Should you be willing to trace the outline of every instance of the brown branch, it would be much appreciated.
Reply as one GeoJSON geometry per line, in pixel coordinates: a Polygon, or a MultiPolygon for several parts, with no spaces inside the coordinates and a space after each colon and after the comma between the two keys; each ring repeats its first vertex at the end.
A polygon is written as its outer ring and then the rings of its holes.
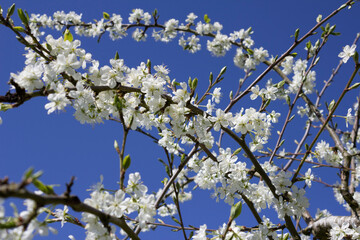
{"type": "Polygon", "coordinates": [[[12,184],[0,185],[0,197],[4,198],[8,198],[12,197],[24,199],[30,199],[36,202],[38,206],[43,206],[53,204],[57,205],[59,204],[66,205],[70,207],[77,212],[86,212],[94,215],[98,217],[102,223],[106,226],[110,223],[112,223],[118,226],[122,229],[133,239],[139,240],[140,239],[132,230],[126,223],[123,217],[119,218],[106,214],[95,208],[91,206],[81,202],[77,196],[69,196],[47,195],[38,195],[29,191],[24,188],[21,188],[19,184],[11,183],[12,184]]]}

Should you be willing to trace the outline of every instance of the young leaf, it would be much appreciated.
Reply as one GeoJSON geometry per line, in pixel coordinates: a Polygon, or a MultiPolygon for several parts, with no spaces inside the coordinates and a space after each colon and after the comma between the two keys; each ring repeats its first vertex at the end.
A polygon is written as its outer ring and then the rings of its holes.
{"type": "Polygon", "coordinates": [[[23,27],[19,26],[17,26],[13,27],[14,30],[20,32],[25,32],[25,29],[23,27]]]}
{"type": "Polygon", "coordinates": [[[254,53],[254,51],[253,50],[248,48],[248,49],[245,50],[247,51],[249,55],[253,55],[254,53]]]}
{"type": "Polygon", "coordinates": [[[119,149],[119,146],[117,140],[114,140],[114,147],[115,149],[119,149]]]}
{"type": "Polygon", "coordinates": [[[237,149],[233,152],[232,156],[234,156],[240,153],[242,149],[243,148],[239,148],[237,149]]]}
{"type": "Polygon", "coordinates": [[[328,110],[331,111],[333,108],[335,104],[335,100],[332,100],[328,106],[328,110]]]}
{"type": "Polygon", "coordinates": [[[180,224],[179,219],[178,221],[175,217],[171,216],[172,220],[177,223],[180,224]]]}
{"type": "Polygon", "coordinates": [[[316,19],[316,21],[317,23],[321,22],[322,18],[322,15],[320,13],[316,19]]]}
{"type": "Polygon", "coordinates": [[[116,60],[120,59],[119,58],[119,54],[117,50],[114,58],[116,60]]]}
{"type": "Polygon", "coordinates": [[[15,3],[11,5],[7,12],[7,14],[6,18],[8,19],[13,15],[15,8],[15,3]]]}
{"type": "Polygon", "coordinates": [[[204,18],[205,23],[210,23],[211,19],[209,18],[207,14],[206,15],[205,13],[204,18]]]}
{"type": "Polygon", "coordinates": [[[221,75],[223,75],[226,71],[227,67],[225,66],[221,69],[220,74],[221,75]]]}
{"type": "Polygon", "coordinates": [[[110,19],[110,15],[106,12],[103,12],[103,17],[104,19],[109,20],[110,19]]]}
{"type": "Polygon", "coordinates": [[[21,8],[19,8],[18,10],[17,8],[18,15],[23,24],[26,26],[28,25],[28,20],[26,16],[21,8]]]}
{"type": "Polygon", "coordinates": [[[356,51],[354,55],[353,54],[353,58],[356,64],[357,62],[358,64],[359,59],[359,55],[357,51],[356,51]]]}
{"type": "Polygon", "coordinates": [[[39,180],[34,178],[32,182],[34,186],[44,193],[47,194],[52,195],[50,194],[55,194],[55,193],[52,186],[48,185],[46,185],[39,180]]]}
{"type": "Polygon", "coordinates": [[[125,171],[126,170],[130,167],[131,161],[130,155],[129,155],[125,156],[125,157],[123,161],[122,167],[125,171]]]}
{"type": "Polygon", "coordinates": [[[237,218],[241,213],[242,209],[242,203],[240,200],[239,202],[232,206],[231,208],[230,219],[233,220],[237,218]]]}
{"type": "Polygon", "coordinates": [[[355,89],[360,86],[360,82],[356,83],[349,87],[348,90],[352,90],[355,89]]]}
{"type": "Polygon", "coordinates": [[[64,41],[67,41],[72,42],[73,41],[73,37],[69,29],[66,29],[64,35],[64,41]]]}
{"type": "Polygon", "coordinates": [[[295,31],[294,36],[296,42],[298,40],[299,32],[300,31],[298,27],[295,31]]]}
{"type": "Polygon", "coordinates": [[[29,170],[28,168],[24,174],[23,179],[28,179],[32,176],[34,169],[33,168],[29,168],[29,170]]]}
{"type": "Polygon", "coordinates": [[[192,85],[192,89],[195,90],[198,84],[198,80],[196,77],[194,80],[193,78],[192,85]]]}

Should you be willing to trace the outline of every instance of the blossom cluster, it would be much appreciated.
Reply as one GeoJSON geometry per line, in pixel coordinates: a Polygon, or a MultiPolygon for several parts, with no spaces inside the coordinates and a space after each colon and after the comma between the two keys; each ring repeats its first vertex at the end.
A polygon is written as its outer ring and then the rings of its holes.
{"type": "MultiPolygon", "coordinates": [[[[147,194],[148,188],[142,183],[140,174],[138,172],[129,174],[128,186],[123,190],[118,190],[114,193],[104,190],[104,187],[102,183],[98,183],[90,194],[91,198],[85,199],[84,203],[112,216],[119,218],[125,214],[127,215],[137,211],[138,214],[135,220],[139,225],[143,231],[149,230],[151,226],[150,223],[155,221],[154,217],[156,214],[155,201],[156,196],[153,194],[147,194]]],[[[82,213],[82,221],[86,223],[85,229],[87,230],[87,239],[94,239],[98,238],[109,239],[115,239],[115,229],[113,226],[110,233],[104,225],[103,225],[98,217],[89,213],[82,213]]]]}
{"type": "Polygon", "coordinates": [[[261,62],[265,61],[268,56],[268,52],[261,47],[251,50],[254,44],[251,34],[253,33],[252,29],[241,29],[227,35],[222,33],[223,26],[218,22],[211,23],[210,19],[204,22],[201,21],[195,22],[198,17],[194,13],[190,13],[186,19],[184,24],[175,19],[170,19],[161,26],[151,22],[152,15],[140,9],[134,9],[128,18],[128,23],[124,23],[122,17],[117,14],[108,15],[100,20],[90,23],[83,22],[82,18],[82,14],[77,14],[74,12],[65,13],[61,11],[56,12],[51,16],[36,14],[32,14],[30,18],[30,27],[34,36],[40,36],[45,33],[40,31],[40,27],[45,27],[54,28],[59,31],[66,26],[74,26],[74,30],[77,35],[93,37],[100,37],[103,33],[108,32],[111,39],[114,40],[127,36],[127,29],[131,26],[136,28],[132,34],[133,39],[137,41],[145,41],[148,35],[144,27],[153,27],[152,37],[157,41],[168,42],[174,39],[180,34],[179,45],[185,50],[194,53],[201,49],[200,38],[197,36],[212,36],[213,39],[207,41],[207,48],[214,56],[224,56],[231,48],[235,44],[238,48],[236,56],[234,58],[234,64],[245,70],[253,70],[261,62]],[[244,54],[243,50],[248,53],[244,54]]]}
{"type": "MultiPolygon", "coordinates": [[[[222,32],[223,26],[217,22],[212,23],[208,18],[196,23],[197,15],[190,13],[184,23],[171,18],[162,25],[158,25],[156,16],[135,8],[128,18],[128,23],[123,23],[123,18],[117,14],[109,15],[105,13],[101,20],[88,23],[83,22],[81,14],[57,12],[52,16],[32,14],[30,20],[31,37],[27,36],[22,41],[26,44],[25,67],[21,72],[11,74],[12,80],[28,94],[39,93],[46,95],[49,102],[44,106],[49,114],[63,110],[70,105],[75,109],[74,117],[80,122],[94,124],[110,119],[120,120],[128,129],[158,130],[159,140],[156,142],[170,154],[181,156],[189,146],[200,145],[204,152],[196,152],[175,180],[186,189],[188,176],[192,174],[196,186],[202,189],[211,189],[216,200],[222,199],[231,206],[237,198],[244,202],[244,196],[251,202],[258,213],[267,208],[273,208],[281,220],[288,216],[299,217],[310,204],[305,195],[305,190],[294,185],[291,172],[283,171],[272,162],[266,161],[259,164],[274,186],[275,192],[263,181],[255,181],[249,178],[249,170],[247,162],[230,148],[214,147],[215,141],[214,132],[228,129],[247,140],[251,153],[260,153],[271,137],[271,130],[281,114],[275,111],[268,112],[264,109],[258,110],[252,107],[242,108],[237,112],[222,110],[219,106],[222,94],[220,88],[210,84],[209,91],[204,95],[207,102],[205,106],[200,104],[194,96],[196,85],[192,82],[177,82],[171,79],[169,69],[163,65],[154,66],[155,73],[151,73],[150,63],[141,63],[135,67],[129,67],[117,56],[109,61],[109,65],[100,66],[100,62],[83,49],[79,40],[74,40],[69,29],[73,29],[78,36],[100,37],[107,31],[113,41],[126,36],[128,29],[135,28],[131,36],[137,41],[145,41],[151,28],[153,29],[152,36],[156,41],[170,42],[180,35],[178,43],[185,50],[194,53],[201,49],[200,36],[211,37],[207,42],[207,49],[213,56],[224,56],[233,46],[237,47],[233,60],[235,65],[244,70],[247,76],[261,63],[267,61],[269,57],[268,51],[262,47],[254,48],[254,42],[251,37],[252,29],[241,29],[227,35],[222,32]],[[55,28],[58,32],[66,28],[64,36],[56,38],[41,31],[41,27],[55,28]],[[38,44],[37,48],[30,47],[38,44]],[[156,20],[152,24],[152,17],[156,20]]],[[[142,184],[140,173],[131,173],[126,188],[111,192],[106,190],[100,182],[85,203],[105,213],[118,218],[137,212],[136,219],[126,222],[133,227],[135,222],[143,232],[154,227],[156,213],[162,217],[176,215],[177,209],[174,204],[163,204],[157,209],[155,203],[161,193],[148,194],[148,188],[142,184]]],[[[301,91],[306,95],[314,92],[316,77],[315,71],[309,70],[308,61],[299,59],[295,61],[294,56],[287,56],[278,66],[284,75],[289,76],[286,86],[284,81],[273,84],[272,79],[268,80],[264,88],[254,85],[251,89],[250,99],[254,100],[261,96],[262,103],[286,98],[301,91]]],[[[274,225],[265,216],[255,231],[244,232],[233,220],[229,233],[225,224],[212,234],[215,239],[264,239],[268,237],[274,239],[283,238],[275,231],[271,230],[274,225]]],[[[86,223],[87,239],[116,239],[116,227],[106,228],[97,216],[89,213],[82,213],[82,221],[86,223]]],[[[342,153],[332,148],[325,140],[318,142],[312,155],[322,162],[335,166],[341,166],[343,159],[342,153]]],[[[17,233],[18,227],[12,231],[14,236],[18,234],[28,235],[30,240],[35,234],[45,235],[52,228],[44,227],[34,218],[26,231],[17,233]]],[[[340,238],[346,235],[358,236],[357,230],[350,229],[345,223],[343,226],[333,226],[329,235],[340,238]]],[[[170,196],[182,202],[192,198],[192,191],[176,193],[174,186],[169,187],[170,196]]],[[[340,56],[345,63],[354,54],[356,46],[346,46],[340,56]]],[[[306,114],[310,121],[316,121],[318,117],[311,113],[307,104],[305,108],[298,106],[298,113],[302,116],[306,114]]],[[[196,232],[192,239],[206,239],[207,226],[203,225],[196,232]]],[[[66,206],[63,210],[57,209],[54,213],[62,223],[66,222],[67,210],[66,206]]],[[[303,179],[310,188],[314,176],[309,168],[303,179]]],[[[345,139],[341,139],[349,153],[356,155],[358,151],[345,139]]],[[[349,110],[346,119],[346,124],[354,125],[354,117],[349,110]]],[[[25,219],[34,208],[28,200],[28,209],[22,214],[25,219]]],[[[314,56],[319,46],[307,48],[309,56],[314,56]]],[[[338,191],[334,191],[339,201],[347,207],[338,191]]],[[[360,195],[356,192],[353,197],[360,202],[360,195]]],[[[8,233],[0,230],[0,238],[8,233]]],[[[174,168],[172,174],[178,174],[179,169],[174,168]]],[[[0,204],[0,218],[4,211],[0,204]]],[[[360,172],[360,168],[356,167],[356,173],[360,172]]]]}

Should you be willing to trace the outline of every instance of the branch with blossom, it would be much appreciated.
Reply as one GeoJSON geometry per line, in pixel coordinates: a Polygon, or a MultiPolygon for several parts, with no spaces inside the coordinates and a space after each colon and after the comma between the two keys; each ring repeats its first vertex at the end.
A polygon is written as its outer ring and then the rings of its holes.
{"type": "Polygon", "coordinates": [[[25,68],[17,73],[11,73],[9,84],[11,88],[6,94],[0,97],[0,110],[4,111],[18,107],[36,97],[47,97],[49,102],[44,106],[48,114],[61,111],[70,106],[75,109],[74,116],[80,123],[96,124],[110,119],[123,125],[123,135],[121,145],[115,140],[114,147],[119,157],[119,189],[111,191],[105,190],[102,181],[92,189],[91,196],[82,202],[75,196],[70,195],[72,182],[63,196],[55,194],[53,187],[40,182],[38,175],[29,170],[24,176],[24,180],[19,184],[2,181],[0,187],[0,198],[14,197],[26,199],[28,209],[13,217],[3,217],[3,208],[0,201],[0,236],[34,236],[38,233],[48,232],[52,221],[72,223],[85,228],[88,239],[118,239],[115,228],[120,226],[122,235],[139,240],[139,233],[161,226],[169,226],[182,232],[184,239],[206,239],[210,234],[215,239],[286,239],[290,234],[293,239],[304,239],[311,234],[315,238],[359,236],[360,193],[356,191],[360,174],[358,142],[359,100],[353,110],[357,113],[352,117],[351,110],[346,113],[346,124],[353,125],[350,136],[338,131],[335,117],[343,98],[360,85],[353,82],[360,68],[356,44],[359,33],[351,47],[347,45],[339,55],[342,64],[353,58],[355,66],[337,100],[325,105],[327,112],[321,109],[320,100],[339,68],[331,76],[313,103],[311,95],[316,92],[316,67],[319,61],[320,52],[331,37],[339,35],[335,30],[336,25],[324,24],[339,12],[355,4],[355,0],[349,0],[323,19],[319,16],[315,25],[301,37],[298,28],[294,34],[294,42],[280,57],[270,58],[267,50],[262,47],[254,48],[251,28],[238,30],[228,35],[222,33],[223,26],[218,22],[212,22],[206,14],[203,21],[195,22],[197,16],[193,13],[189,14],[184,24],[173,18],[160,25],[157,10],[152,15],[137,8],[128,17],[128,23],[124,23],[120,15],[103,13],[103,18],[94,22],[84,23],[81,14],[57,12],[52,16],[29,14],[21,9],[16,10],[23,26],[16,26],[12,17],[16,5],[11,6],[5,15],[1,9],[0,24],[12,30],[19,42],[25,46],[25,68]],[[99,41],[107,31],[112,40],[118,40],[126,36],[131,29],[135,29],[131,36],[137,41],[145,41],[150,30],[155,41],[170,42],[180,35],[179,46],[193,54],[201,49],[201,38],[207,38],[207,50],[214,56],[224,56],[235,46],[234,65],[244,70],[244,78],[235,86],[237,90],[229,93],[230,100],[225,107],[220,107],[223,93],[221,85],[228,67],[222,67],[215,79],[211,72],[208,85],[202,94],[198,89],[199,79],[190,77],[187,83],[173,80],[169,69],[163,65],[152,66],[151,61],[142,62],[136,67],[128,67],[118,53],[104,66],[82,47],[76,36],[97,37],[99,41]],[[126,155],[126,145],[130,131],[137,131],[154,140],[164,150],[166,161],[159,159],[165,168],[163,188],[150,194],[139,173],[131,173],[127,171],[131,163],[130,154],[126,155]],[[308,211],[309,203],[305,188],[300,185],[303,180],[308,188],[316,180],[311,169],[310,158],[316,158],[318,162],[311,165],[340,169],[340,184],[334,187],[334,194],[340,204],[349,210],[353,216],[311,216],[308,211]],[[229,219],[217,230],[208,229],[206,224],[196,227],[188,227],[182,216],[182,203],[191,200],[192,192],[188,188],[192,184],[199,188],[212,190],[215,198],[223,201],[231,206],[229,219]],[[281,167],[278,160],[284,158],[284,154],[278,152],[285,142],[284,137],[289,131],[296,106],[301,117],[306,116],[304,125],[307,129],[285,167],[281,167]],[[258,224],[256,227],[238,226],[235,220],[241,213],[242,203],[246,204],[258,224]],[[305,45],[306,59],[298,58],[294,50],[312,36],[319,27],[323,32],[314,45],[310,41],[305,45]],[[44,207],[51,204],[65,205],[82,214],[81,222],[70,216],[67,208],[52,210],[44,207]],[[258,109],[252,106],[232,112],[233,106],[239,106],[247,94],[254,103],[261,99],[258,109]],[[260,84],[273,71],[281,79],[274,83],[271,79],[267,80],[264,87],[260,84]],[[247,84],[260,64],[266,65],[266,69],[253,80],[247,84]],[[287,116],[282,119],[277,101],[283,101],[287,109],[287,116]],[[273,128],[280,129],[274,147],[270,141],[273,128]],[[160,218],[170,216],[179,226],[173,227],[160,218]],[[277,218],[261,216],[263,209],[269,209],[277,218]],[[49,27],[61,32],[60,36],[45,34],[49,27]],[[330,136],[333,146],[321,138],[325,130],[330,136]],[[38,194],[25,189],[30,184],[42,192],[38,194]],[[45,212],[56,217],[50,220],[48,215],[41,221],[38,217],[45,212]],[[302,217],[308,227],[299,230],[299,222],[302,217]],[[299,163],[295,171],[288,170],[296,159],[299,163]],[[306,103],[305,107],[299,106],[301,98],[306,103]],[[219,141],[215,142],[216,132],[220,133],[219,141]],[[318,131],[314,126],[315,121],[320,123],[318,131]],[[229,138],[231,142],[223,141],[223,136],[229,138]],[[300,160],[295,158],[301,155],[301,151],[305,152],[300,160]],[[264,147],[270,147],[270,152],[263,151],[264,147]],[[341,226],[339,219],[347,219],[341,226]],[[235,144],[238,148],[234,150],[230,146],[235,144]],[[266,161],[260,161],[266,155],[266,161]]]}

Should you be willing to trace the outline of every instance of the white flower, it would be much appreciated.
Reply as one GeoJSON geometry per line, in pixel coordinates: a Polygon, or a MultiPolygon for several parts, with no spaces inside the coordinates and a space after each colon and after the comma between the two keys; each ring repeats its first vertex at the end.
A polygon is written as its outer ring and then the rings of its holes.
{"type": "Polygon", "coordinates": [[[131,173],[129,176],[128,184],[126,189],[128,192],[132,192],[136,195],[134,196],[144,196],[148,190],[148,188],[144,185],[142,183],[140,174],[137,172],[135,173],[131,173]]]}
{"type": "Polygon", "coordinates": [[[351,114],[352,109],[350,108],[349,107],[348,112],[346,118],[346,127],[348,127],[348,124],[353,125],[354,125],[355,118],[356,117],[351,114]]]}
{"type": "Polygon", "coordinates": [[[55,210],[55,214],[59,221],[60,219],[61,221],[61,227],[63,227],[63,226],[66,221],[66,217],[68,210],[69,210],[67,206],[65,205],[63,209],[57,209],[55,210]]]}
{"type": "Polygon", "coordinates": [[[56,93],[49,94],[48,99],[50,102],[45,105],[45,109],[47,109],[49,114],[55,111],[56,110],[63,110],[66,106],[66,105],[71,103],[69,99],[67,98],[64,86],[63,85],[59,83],[56,87],[56,93]]]}
{"type": "Polygon", "coordinates": [[[206,234],[207,225],[205,224],[203,225],[201,225],[199,230],[196,231],[192,239],[195,240],[205,240],[207,239],[206,234]]]}
{"type": "Polygon", "coordinates": [[[207,47],[208,51],[209,51],[216,56],[223,56],[225,55],[227,51],[229,51],[231,47],[230,38],[225,35],[218,33],[212,41],[207,40],[207,47]]]}
{"type": "Polygon", "coordinates": [[[215,101],[217,104],[220,103],[221,92],[221,88],[219,87],[220,88],[215,88],[212,94],[212,101],[215,101]]]}
{"type": "Polygon", "coordinates": [[[191,13],[187,15],[187,20],[186,18],[185,22],[193,24],[195,19],[198,17],[193,13],[191,13]]]}
{"type": "Polygon", "coordinates": [[[353,56],[355,53],[356,45],[352,45],[351,47],[348,45],[346,45],[343,49],[343,51],[337,56],[343,59],[341,60],[345,63],[347,62],[349,58],[353,56]]]}
{"type": "Polygon", "coordinates": [[[309,168],[305,174],[305,182],[307,186],[311,187],[313,179],[314,179],[314,176],[311,172],[311,168],[309,168]]]}
{"type": "Polygon", "coordinates": [[[232,113],[226,113],[220,109],[217,109],[216,112],[216,117],[210,117],[209,120],[215,123],[214,125],[214,129],[215,131],[219,131],[221,127],[222,126],[226,128],[229,124],[229,122],[232,117],[232,113]]]}
{"type": "Polygon", "coordinates": [[[122,190],[118,190],[115,194],[113,198],[109,202],[109,207],[108,205],[105,209],[105,212],[109,214],[119,218],[122,217],[123,213],[123,212],[126,208],[126,206],[121,203],[124,201],[125,194],[122,190]]]}
{"type": "Polygon", "coordinates": [[[259,86],[257,85],[255,86],[254,86],[250,89],[252,93],[250,96],[251,101],[252,100],[255,100],[260,94],[259,86]]]}
{"type": "Polygon", "coordinates": [[[161,206],[158,210],[158,214],[163,217],[167,216],[171,216],[176,214],[177,213],[177,209],[175,204],[168,204],[165,206],[161,206]]]}

